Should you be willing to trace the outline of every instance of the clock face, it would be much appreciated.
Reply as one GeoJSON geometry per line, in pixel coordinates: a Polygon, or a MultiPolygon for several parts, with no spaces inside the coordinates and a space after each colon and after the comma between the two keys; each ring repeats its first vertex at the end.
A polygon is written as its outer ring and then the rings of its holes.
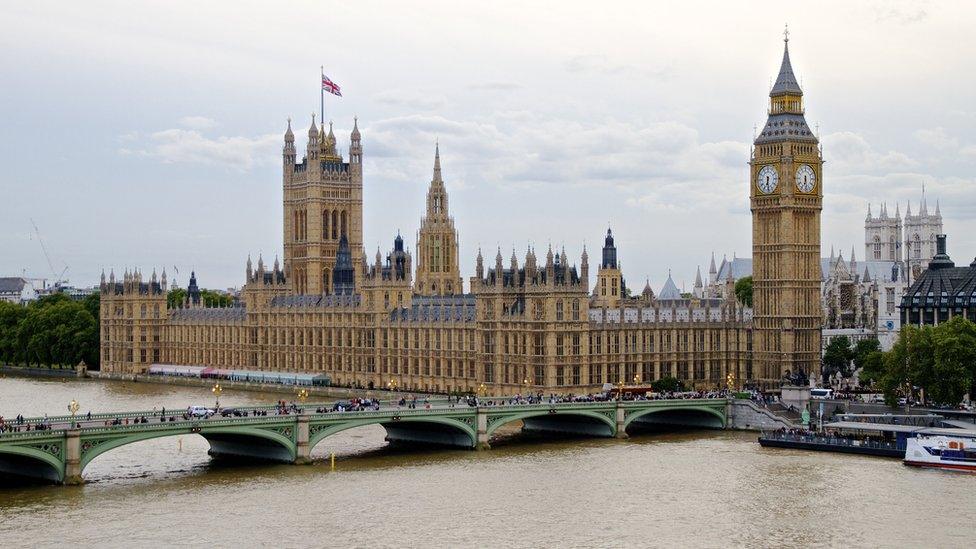
{"type": "Polygon", "coordinates": [[[758,189],[765,194],[770,194],[775,190],[778,184],[778,174],[776,170],[773,166],[765,166],[759,171],[756,184],[758,189]]]}
{"type": "Polygon", "coordinates": [[[814,188],[816,180],[816,176],[814,171],[809,165],[801,165],[796,172],[796,185],[798,190],[805,193],[811,192],[814,188]]]}

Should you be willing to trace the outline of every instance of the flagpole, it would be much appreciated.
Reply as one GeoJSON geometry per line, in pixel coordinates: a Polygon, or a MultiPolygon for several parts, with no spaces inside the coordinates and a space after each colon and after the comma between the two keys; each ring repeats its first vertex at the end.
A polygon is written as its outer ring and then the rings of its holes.
{"type": "Polygon", "coordinates": [[[323,83],[324,79],[324,65],[320,67],[320,117],[321,115],[320,121],[324,130],[324,122],[325,118],[324,113],[324,87],[323,83]]]}

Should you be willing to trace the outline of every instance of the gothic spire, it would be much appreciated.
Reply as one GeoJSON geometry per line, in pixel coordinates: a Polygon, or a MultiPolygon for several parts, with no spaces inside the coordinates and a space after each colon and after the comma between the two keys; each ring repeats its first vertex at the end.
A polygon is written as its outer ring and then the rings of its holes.
{"type": "Polygon", "coordinates": [[[441,166],[439,152],[439,142],[435,142],[435,155],[433,173],[433,182],[442,182],[441,166]]]}
{"type": "Polygon", "coordinates": [[[802,95],[802,92],[798,84],[791,65],[788,46],[788,29],[784,31],[784,52],[779,73],[775,83],[770,93],[770,97],[775,96],[788,94],[795,95],[802,95]]]}

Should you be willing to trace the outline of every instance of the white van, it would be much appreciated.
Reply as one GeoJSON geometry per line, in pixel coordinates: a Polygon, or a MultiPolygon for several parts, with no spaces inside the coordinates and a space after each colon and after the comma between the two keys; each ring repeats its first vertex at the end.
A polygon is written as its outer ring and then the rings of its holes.
{"type": "Polygon", "coordinates": [[[811,389],[811,399],[823,400],[832,399],[834,397],[832,389],[820,388],[811,389]]]}
{"type": "Polygon", "coordinates": [[[190,406],[187,410],[188,415],[192,417],[201,417],[205,418],[208,417],[214,413],[214,411],[210,409],[203,406],[190,406]]]}

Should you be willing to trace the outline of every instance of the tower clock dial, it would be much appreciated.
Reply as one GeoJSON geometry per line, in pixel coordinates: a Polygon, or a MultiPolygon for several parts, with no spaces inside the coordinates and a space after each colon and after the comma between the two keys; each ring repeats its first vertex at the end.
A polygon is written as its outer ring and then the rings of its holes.
{"type": "Polygon", "coordinates": [[[816,177],[814,170],[809,166],[804,164],[799,167],[796,173],[796,183],[797,189],[804,193],[808,193],[812,191],[815,185],[816,177]]]}
{"type": "Polygon", "coordinates": [[[775,190],[778,184],[778,174],[776,170],[773,166],[765,166],[759,171],[756,184],[758,189],[765,194],[770,194],[775,190]]]}

